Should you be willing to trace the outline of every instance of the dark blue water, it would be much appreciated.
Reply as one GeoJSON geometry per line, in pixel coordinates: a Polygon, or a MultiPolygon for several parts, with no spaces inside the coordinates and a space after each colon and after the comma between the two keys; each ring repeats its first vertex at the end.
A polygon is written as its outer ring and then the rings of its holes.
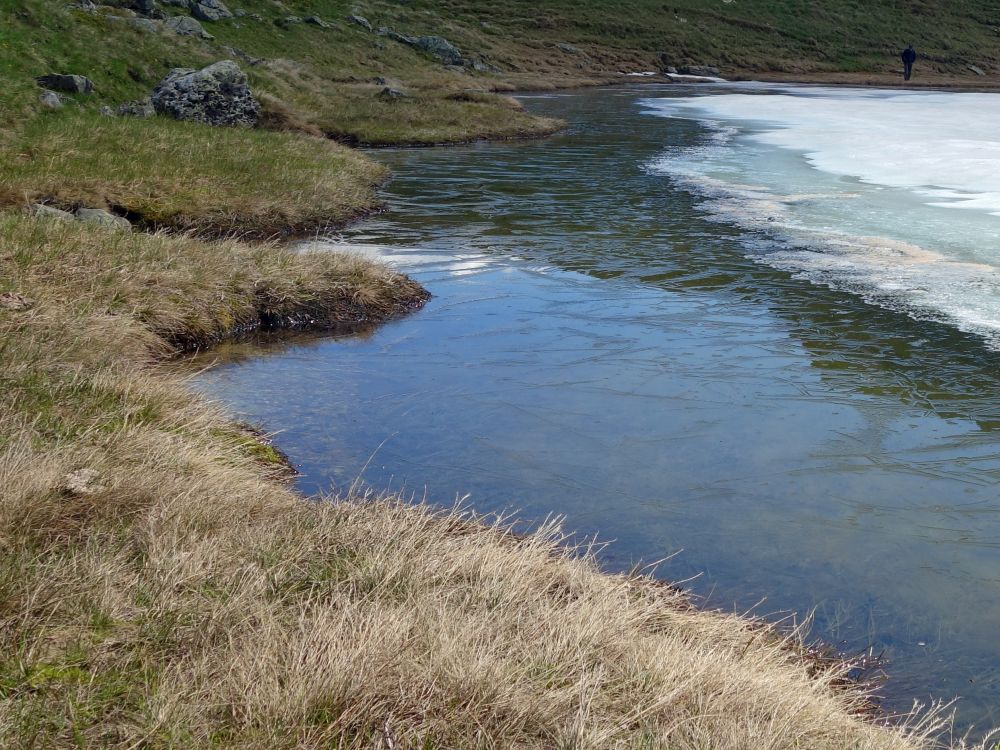
{"type": "Polygon", "coordinates": [[[515,509],[527,520],[564,514],[567,528],[613,542],[601,555],[611,570],[661,560],[658,575],[681,581],[713,606],[777,616],[814,613],[814,633],[849,652],[872,648],[890,658],[886,707],[909,708],[912,699],[959,697],[960,726],[1000,724],[1000,357],[972,335],[866,304],[861,298],[812,284],[752,261],[776,239],[708,220],[698,207],[701,199],[643,168],[651,159],[711,137],[697,123],[642,116],[643,88],[525,99],[530,108],[569,120],[567,132],[542,142],[375,152],[396,174],[385,193],[390,210],[333,240],[365,244],[420,279],[435,296],[422,312],[353,337],[296,339],[265,347],[233,347],[197,382],[205,391],[271,431],[302,471],[299,487],[310,493],[347,488],[358,476],[373,487],[401,489],[446,505],[463,496],[481,510],[515,509]]]}

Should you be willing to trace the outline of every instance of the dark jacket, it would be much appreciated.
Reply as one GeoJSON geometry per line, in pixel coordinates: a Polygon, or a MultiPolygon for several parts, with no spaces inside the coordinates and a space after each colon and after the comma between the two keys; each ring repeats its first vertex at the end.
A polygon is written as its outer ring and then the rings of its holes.
{"type": "Polygon", "coordinates": [[[917,56],[915,51],[912,47],[902,50],[901,57],[903,62],[911,64],[915,61],[917,56]]]}

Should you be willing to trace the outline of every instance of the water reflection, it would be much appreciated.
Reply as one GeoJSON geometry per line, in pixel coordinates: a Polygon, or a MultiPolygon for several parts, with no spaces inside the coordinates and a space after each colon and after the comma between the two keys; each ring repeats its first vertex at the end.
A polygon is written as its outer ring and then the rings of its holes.
{"type": "Polygon", "coordinates": [[[868,305],[854,296],[809,284],[746,258],[774,239],[712,222],[698,210],[698,199],[641,167],[665,147],[696,145],[709,136],[694,123],[642,117],[637,103],[647,89],[532,99],[529,106],[575,123],[568,133],[540,143],[378,153],[398,174],[387,192],[392,210],[337,239],[401,248],[394,256],[436,294],[423,312],[360,337],[287,340],[267,355],[216,368],[200,379],[202,386],[281,434],[279,442],[302,466],[304,491],[349,484],[361,470],[373,486],[405,486],[444,502],[468,491],[481,509],[517,507],[530,517],[564,512],[572,528],[617,540],[605,556],[610,568],[684,551],[661,569],[671,578],[698,576],[691,585],[718,606],[816,612],[816,632],[848,648],[886,648],[893,661],[889,705],[908,708],[910,697],[963,695],[963,722],[1000,723],[1000,672],[995,637],[1000,627],[1000,451],[993,431],[1000,421],[997,356],[971,335],[868,305]]]}

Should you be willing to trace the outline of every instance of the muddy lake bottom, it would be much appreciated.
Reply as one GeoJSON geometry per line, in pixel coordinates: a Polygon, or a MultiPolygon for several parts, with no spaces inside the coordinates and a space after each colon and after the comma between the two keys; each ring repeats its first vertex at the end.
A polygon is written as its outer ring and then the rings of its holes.
{"type": "MultiPolygon", "coordinates": [[[[646,167],[653,160],[699,147],[712,135],[697,121],[645,116],[650,86],[524,98],[530,109],[570,121],[567,132],[540,142],[375,152],[396,174],[385,193],[389,211],[327,241],[384,258],[422,283],[435,295],[422,312],[349,336],[296,337],[261,346],[233,345],[211,355],[218,363],[195,379],[196,387],[271,432],[302,473],[298,485],[307,494],[344,490],[360,477],[367,485],[450,506],[459,497],[479,512],[514,511],[527,524],[560,514],[569,530],[610,543],[599,554],[609,571],[657,562],[656,575],[681,582],[709,607],[780,617],[813,615],[813,634],[849,654],[871,649],[887,657],[889,679],[880,691],[887,711],[908,710],[913,701],[958,697],[959,728],[1000,726],[1000,356],[979,336],[865,301],[860,295],[811,282],[758,260],[775,238],[705,214],[703,196],[646,167]]],[[[690,87],[664,86],[655,96],[690,96],[690,87]]]]}

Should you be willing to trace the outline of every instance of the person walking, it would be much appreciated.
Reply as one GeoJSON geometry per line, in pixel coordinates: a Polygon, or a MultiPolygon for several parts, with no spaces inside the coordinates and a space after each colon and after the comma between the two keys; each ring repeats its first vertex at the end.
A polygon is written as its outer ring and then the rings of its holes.
{"type": "Polygon", "coordinates": [[[904,67],[904,81],[909,81],[912,74],[913,65],[917,56],[912,44],[911,42],[907,48],[902,51],[901,57],[904,67]]]}

